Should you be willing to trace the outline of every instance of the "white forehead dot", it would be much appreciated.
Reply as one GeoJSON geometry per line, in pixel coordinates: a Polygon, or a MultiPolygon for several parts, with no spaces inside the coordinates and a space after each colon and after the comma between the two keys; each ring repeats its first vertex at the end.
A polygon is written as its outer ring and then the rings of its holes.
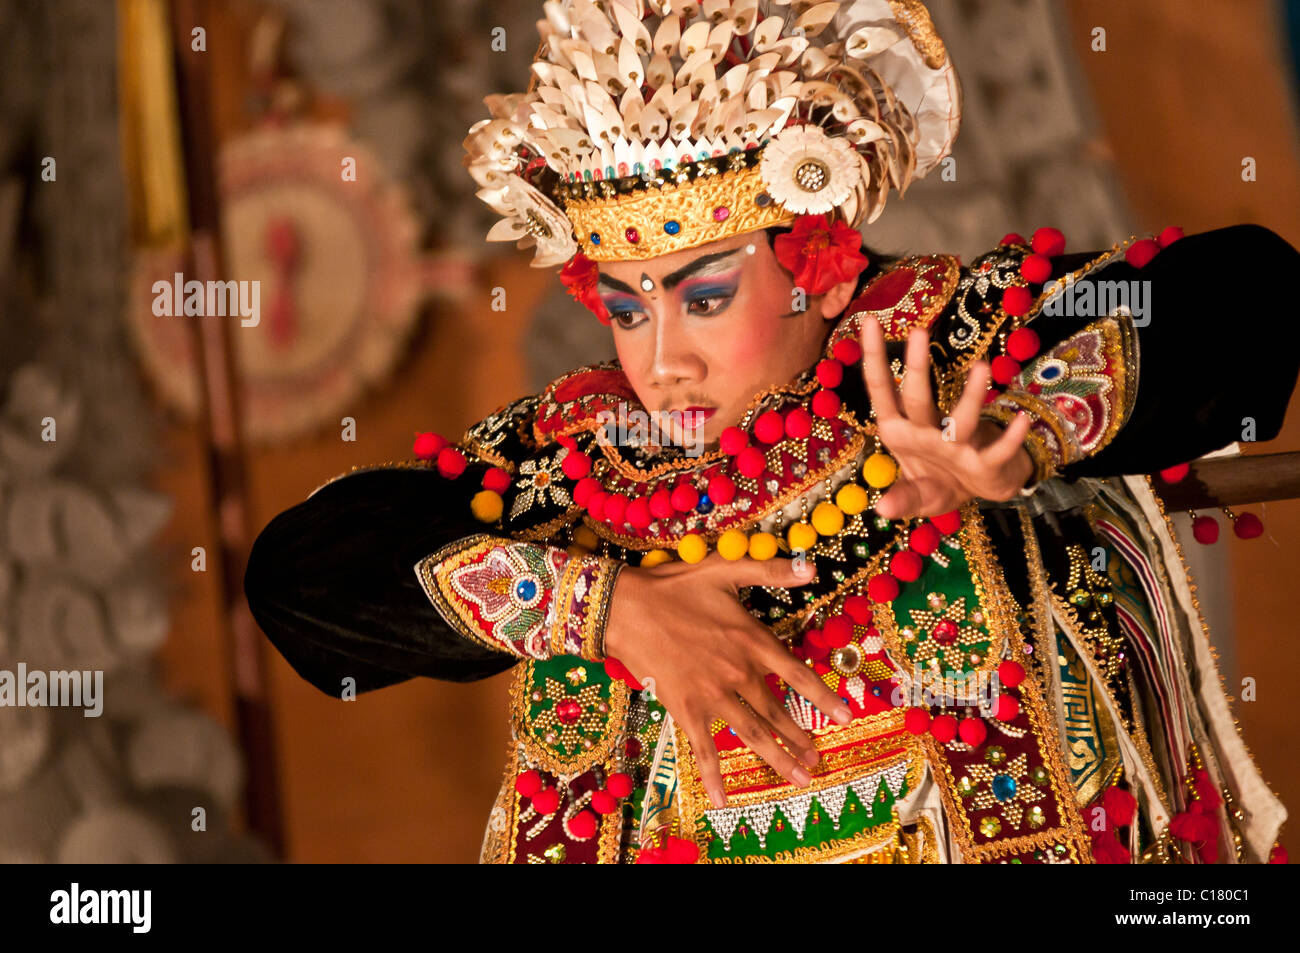
{"type": "Polygon", "coordinates": [[[753,243],[749,243],[745,248],[746,253],[752,255],[756,253],[756,247],[753,243]]]}
{"type": "Polygon", "coordinates": [[[655,286],[653,280],[647,276],[642,278],[641,285],[642,289],[646,291],[650,291],[654,289],[655,286]]]}

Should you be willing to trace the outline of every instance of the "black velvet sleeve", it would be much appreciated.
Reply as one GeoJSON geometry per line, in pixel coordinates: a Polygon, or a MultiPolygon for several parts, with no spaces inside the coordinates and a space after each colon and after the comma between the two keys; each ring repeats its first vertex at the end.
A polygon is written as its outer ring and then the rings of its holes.
{"type": "Polygon", "coordinates": [[[456,480],[443,479],[435,470],[421,466],[380,468],[352,473],[322,487],[308,499],[275,517],[256,538],[243,583],[248,603],[264,633],[299,674],[323,692],[340,698],[344,677],[353,677],[358,692],[376,689],[419,675],[460,682],[492,676],[514,665],[517,657],[478,645],[451,628],[425,596],[414,569],[416,562],[450,542],[484,530],[471,514],[469,500],[480,488],[484,465],[474,463],[456,480]]]}
{"type": "MultiPolygon", "coordinates": [[[[1256,225],[1240,225],[1184,237],[1162,250],[1140,270],[1121,259],[1077,282],[1150,280],[1149,314],[1135,321],[1139,363],[1136,399],[1128,420],[1110,442],[1090,457],[1060,469],[1062,479],[1154,473],[1243,439],[1244,418],[1254,419],[1256,440],[1271,440],[1278,436],[1300,369],[1300,327],[1290,295],[1290,281],[1300,270],[1300,253],[1274,232],[1256,225]]],[[[1047,347],[1096,318],[1043,316],[1032,322],[1047,347]]],[[[1096,255],[1072,255],[1053,259],[1054,278],[1077,269],[1096,255]]]]}

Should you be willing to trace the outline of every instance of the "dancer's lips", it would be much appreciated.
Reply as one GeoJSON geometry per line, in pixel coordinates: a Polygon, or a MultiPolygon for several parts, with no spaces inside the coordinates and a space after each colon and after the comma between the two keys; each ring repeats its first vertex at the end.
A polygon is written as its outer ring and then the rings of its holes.
{"type": "Polygon", "coordinates": [[[687,428],[693,428],[697,426],[701,426],[716,413],[717,407],[707,407],[695,405],[685,408],[682,417],[682,425],[687,428]]]}

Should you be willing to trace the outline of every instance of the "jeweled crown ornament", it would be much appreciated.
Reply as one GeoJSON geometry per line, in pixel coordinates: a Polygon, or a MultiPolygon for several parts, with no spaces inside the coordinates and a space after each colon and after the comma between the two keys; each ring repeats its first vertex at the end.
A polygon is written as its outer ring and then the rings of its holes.
{"type": "Polygon", "coordinates": [[[534,248],[534,267],[561,265],[580,252],[593,261],[646,259],[795,220],[800,215],[833,213],[853,227],[876,220],[892,187],[901,193],[948,154],[960,122],[960,90],[947,53],[920,0],[547,0],[528,92],[486,97],[492,116],[473,125],[465,142],[467,167],[481,189],[475,194],[503,216],[486,238],[534,248]]]}

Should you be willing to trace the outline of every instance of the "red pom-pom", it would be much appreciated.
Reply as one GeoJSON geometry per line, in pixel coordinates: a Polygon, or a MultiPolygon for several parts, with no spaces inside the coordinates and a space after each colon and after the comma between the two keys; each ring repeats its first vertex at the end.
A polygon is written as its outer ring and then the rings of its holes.
{"type": "Polygon", "coordinates": [[[812,411],[817,416],[824,419],[834,418],[838,415],[841,405],[841,399],[833,390],[821,389],[814,394],[811,404],[812,411]]]}
{"type": "Polygon", "coordinates": [[[1190,463],[1184,463],[1160,471],[1159,474],[1162,480],[1167,483],[1176,483],[1186,478],[1190,470],[1190,463]]]}
{"type": "Polygon", "coordinates": [[[553,787],[547,787],[540,790],[532,797],[531,805],[538,814],[546,816],[555,813],[559,805],[559,796],[557,790],[553,787]]]}
{"type": "Polygon", "coordinates": [[[861,359],[862,353],[860,344],[852,338],[843,338],[835,343],[832,349],[832,354],[835,359],[846,365],[852,365],[861,359]]]}
{"type": "Polygon", "coordinates": [[[890,573],[902,582],[913,582],[919,579],[924,569],[924,564],[920,555],[910,550],[895,552],[891,559],[889,567],[890,573]]]}
{"type": "Polygon", "coordinates": [[[1031,292],[1023,286],[1014,286],[1006,289],[1002,297],[1002,306],[1006,313],[1014,317],[1026,315],[1032,306],[1034,298],[1031,292]]]}
{"type": "Polygon", "coordinates": [[[621,526],[625,519],[626,511],[630,501],[626,495],[616,493],[609,496],[605,501],[602,516],[604,521],[610,523],[616,528],[621,526]]]}
{"type": "Polygon", "coordinates": [[[854,633],[852,620],[846,615],[836,615],[826,620],[822,630],[822,636],[827,645],[833,648],[840,648],[849,645],[853,640],[854,633]]]}
{"type": "Polygon", "coordinates": [[[720,437],[720,449],[729,456],[736,456],[748,446],[749,442],[748,435],[742,430],[734,425],[725,428],[720,437]]]}
{"type": "Polygon", "coordinates": [[[1219,525],[1213,516],[1198,516],[1193,521],[1192,525],[1193,535],[1197,542],[1207,545],[1214,544],[1219,536],[1219,525]]]}
{"type": "Polygon", "coordinates": [[[933,719],[930,724],[930,734],[941,743],[946,743],[951,741],[956,737],[958,728],[957,719],[952,714],[941,714],[933,719]]]}
{"type": "Polygon", "coordinates": [[[616,772],[608,776],[606,783],[606,789],[616,798],[626,798],[633,792],[633,782],[631,778],[628,774],[621,772],[616,772]]]}
{"type": "Polygon", "coordinates": [[[940,533],[946,536],[956,532],[961,528],[961,515],[959,510],[955,510],[932,517],[930,521],[940,533]]]}
{"type": "Polygon", "coordinates": [[[886,571],[875,575],[868,581],[868,594],[872,601],[878,603],[887,603],[898,597],[900,589],[898,579],[886,571]]]}
{"type": "Polygon", "coordinates": [[[846,598],[843,604],[843,610],[856,624],[869,625],[873,619],[873,613],[869,599],[865,596],[858,594],[846,598]]]}
{"type": "Polygon", "coordinates": [[[671,864],[694,864],[698,858],[699,850],[698,846],[689,840],[669,836],[664,851],[663,862],[671,864]]]}
{"type": "Polygon", "coordinates": [[[753,429],[755,437],[763,443],[768,444],[777,443],[785,434],[785,425],[782,416],[776,410],[770,410],[760,415],[755,422],[753,429]]]}
{"type": "Polygon", "coordinates": [[[1289,856],[1285,847],[1281,843],[1276,843],[1271,850],[1267,862],[1270,864],[1285,864],[1289,863],[1289,856]]]}
{"type": "Polygon", "coordinates": [[[1005,353],[1018,362],[1026,362],[1037,354],[1041,345],[1039,337],[1034,330],[1025,327],[1017,329],[1009,334],[1006,343],[1005,353]]]}
{"type": "Polygon", "coordinates": [[[1018,662],[1012,659],[1005,659],[998,666],[998,677],[1001,684],[1011,688],[1017,687],[1023,680],[1026,674],[1023,666],[1018,662]]]}
{"type": "Polygon", "coordinates": [[[435,432],[425,432],[417,435],[413,444],[413,455],[419,459],[430,460],[437,456],[447,445],[447,440],[435,432]]]}
{"type": "Polygon", "coordinates": [[[1162,230],[1157,238],[1157,242],[1162,249],[1167,247],[1174,242],[1184,237],[1184,232],[1180,227],[1174,226],[1169,226],[1162,230]]]}
{"type": "Polygon", "coordinates": [[[1117,826],[1129,826],[1133,821],[1136,811],[1136,802],[1134,796],[1129,792],[1117,786],[1112,786],[1106,790],[1101,799],[1108,820],[1117,826]]]}
{"type": "Polygon", "coordinates": [[[570,434],[563,434],[556,437],[556,442],[561,446],[570,450],[576,449],[576,439],[570,434]]]}
{"type": "Polygon", "coordinates": [[[671,501],[671,493],[667,485],[661,485],[650,495],[649,506],[651,514],[657,519],[671,519],[675,514],[671,501]]]}
{"type": "Polygon", "coordinates": [[[637,529],[644,529],[648,528],[653,519],[649,507],[649,500],[644,497],[637,497],[628,504],[624,517],[627,523],[637,529]]]}
{"type": "Polygon", "coordinates": [[[910,549],[922,556],[928,556],[935,552],[941,539],[938,529],[932,523],[928,522],[914,528],[909,536],[908,544],[910,549]]]}
{"type": "Polygon", "coordinates": [[[1000,355],[993,358],[990,364],[991,376],[994,382],[1003,386],[1009,385],[1021,372],[1021,365],[1013,358],[1006,355],[1000,355]]]}
{"type": "Polygon", "coordinates": [[[816,367],[816,375],[819,382],[823,387],[830,388],[838,387],[842,383],[844,370],[844,364],[834,359],[827,359],[819,362],[816,367]]]}
{"type": "Polygon", "coordinates": [[[568,830],[577,840],[586,840],[593,836],[598,828],[598,821],[596,816],[593,812],[584,809],[576,814],[568,823],[568,830]]]}
{"type": "Polygon", "coordinates": [[[1021,275],[1027,281],[1034,284],[1043,284],[1051,275],[1051,262],[1047,257],[1039,254],[1032,254],[1025,258],[1021,265],[1021,275]]]}
{"type": "Polygon", "coordinates": [[[1003,693],[998,696],[995,708],[995,715],[998,720],[1005,722],[1011,722],[1018,716],[1020,708],[1018,700],[1008,693],[1003,693]]]}
{"type": "Polygon", "coordinates": [[[453,447],[447,446],[438,453],[436,466],[439,472],[444,478],[454,479],[460,476],[466,468],[466,458],[461,452],[453,447]]]}
{"type": "Polygon", "coordinates": [[[812,416],[803,407],[795,407],[785,416],[784,425],[785,434],[789,437],[795,439],[802,439],[808,437],[812,428],[812,416]]]}
{"type": "Polygon", "coordinates": [[[962,741],[973,748],[978,748],[987,739],[987,727],[982,719],[974,717],[963,718],[957,728],[962,741]]]}
{"type": "Polygon", "coordinates": [[[1151,239],[1142,239],[1135,242],[1126,249],[1125,254],[1126,261],[1133,267],[1140,269],[1149,263],[1160,250],[1159,244],[1151,239]]]}
{"type": "Polygon", "coordinates": [[[716,504],[723,505],[730,503],[736,496],[736,487],[731,478],[724,474],[719,473],[711,477],[707,485],[707,493],[711,501],[716,504]]]}
{"type": "Polygon", "coordinates": [[[615,812],[618,808],[618,803],[615,797],[607,791],[597,790],[592,795],[590,802],[592,809],[601,815],[607,815],[615,812]]]}
{"type": "Polygon", "coordinates": [[[500,494],[505,492],[511,482],[510,474],[505,470],[499,467],[491,467],[483,474],[482,485],[484,489],[500,494]]]}
{"type": "Polygon", "coordinates": [[[1253,513],[1247,512],[1238,515],[1238,518],[1234,521],[1233,530],[1237,537],[1243,539],[1252,539],[1261,535],[1264,528],[1261,520],[1253,513]]]}
{"type": "Polygon", "coordinates": [[[570,450],[565,456],[561,465],[564,474],[570,479],[579,480],[585,477],[590,473],[592,466],[591,458],[586,454],[570,450]]]}
{"type": "Polygon", "coordinates": [[[829,654],[830,648],[821,630],[813,629],[805,632],[802,644],[805,652],[813,661],[825,659],[829,654]]]}
{"type": "Polygon", "coordinates": [[[736,458],[736,465],[741,474],[752,479],[757,479],[763,471],[766,464],[764,454],[756,447],[751,446],[744,449],[736,458]]]}
{"type": "Polygon", "coordinates": [[[530,798],[543,788],[543,782],[539,772],[533,769],[522,772],[516,779],[515,790],[521,797],[530,798]]]}
{"type": "Polygon", "coordinates": [[[1025,238],[1019,233],[1012,232],[1005,234],[998,244],[1001,245],[1024,245],[1028,244],[1025,238]]]}
{"type": "Polygon", "coordinates": [[[1060,230],[1050,227],[1042,227],[1035,231],[1031,240],[1031,246],[1034,252],[1050,258],[1062,254],[1066,246],[1066,238],[1060,230]]]}
{"type": "Polygon", "coordinates": [[[985,393],[983,401],[984,405],[988,405],[994,402],[1001,393],[996,388],[991,388],[985,393]]]}
{"type": "Polygon", "coordinates": [[[600,521],[604,519],[604,509],[606,502],[611,495],[602,489],[597,489],[589,494],[585,506],[589,515],[593,520],[600,521]]]}
{"type": "Polygon", "coordinates": [[[926,733],[929,729],[931,717],[927,709],[919,707],[911,707],[904,714],[904,728],[913,735],[920,735],[926,733]]]}
{"type": "Polygon", "coordinates": [[[664,849],[657,847],[647,847],[642,849],[638,852],[636,864],[661,864],[665,862],[664,858],[665,854],[664,849]]]}
{"type": "Polygon", "coordinates": [[[697,506],[699,499],[699,493],[690,483],[681,483],[671,491],[670,501],[675,510],[681,513],[691,512],[697,506]]]}

